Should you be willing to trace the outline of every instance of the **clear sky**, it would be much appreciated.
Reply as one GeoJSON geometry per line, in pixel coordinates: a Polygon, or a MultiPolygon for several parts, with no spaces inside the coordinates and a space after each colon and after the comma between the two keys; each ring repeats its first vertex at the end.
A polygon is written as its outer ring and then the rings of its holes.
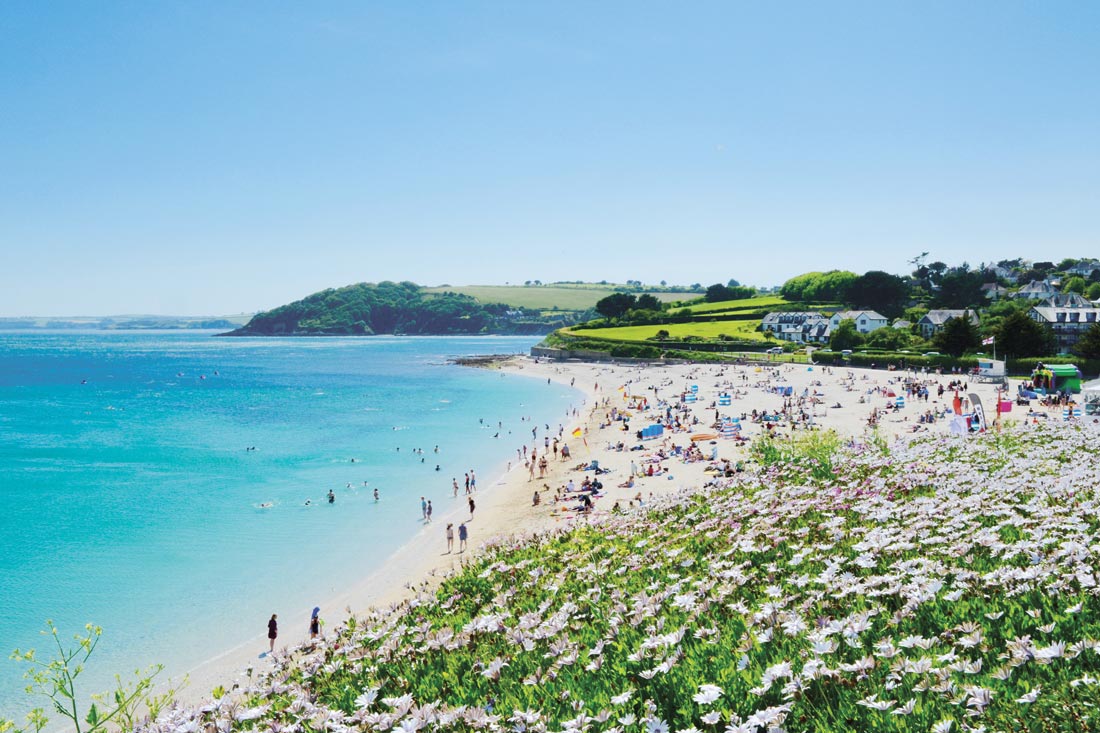
{"type": "Polygon", "coordinates": [[[6,2],[0,3],[0,315],[219,314],[267,309],[329,286],[388,279],[455,285],[569,279],[776,284],[806,269],[907,270],[906,260],[923,251],[951,264],[1014,257],[1100,256],[1100,2],[507,2],[6,2]]]}

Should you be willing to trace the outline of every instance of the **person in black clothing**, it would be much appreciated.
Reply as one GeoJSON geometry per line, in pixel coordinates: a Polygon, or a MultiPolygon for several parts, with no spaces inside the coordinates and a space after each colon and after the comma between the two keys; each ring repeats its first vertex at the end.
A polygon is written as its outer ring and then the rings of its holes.
{"type": "Polygon", "coordinates": [[[275,640],[277,637],[277,615],[273,613],[268,623],[268,636],[270,643],[270,652],[273,653],[275,640]]]}
{"type": "Polygon", "coordinates": [[[316,639],[320,633],[320,624],[319,613],[320,609],[319,607],[315,607],[312,612],[309,625],[310,639],[316,639]]]}

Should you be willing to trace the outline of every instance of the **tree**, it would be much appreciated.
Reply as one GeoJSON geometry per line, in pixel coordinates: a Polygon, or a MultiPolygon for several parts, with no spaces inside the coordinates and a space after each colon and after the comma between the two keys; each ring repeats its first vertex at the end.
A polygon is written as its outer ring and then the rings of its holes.
{"type": "Polygon", "coordinates": [[[958,357],[980,345],[981,338],[976,326],[972,323],[968,312],[959,318],[952,318],[947,320],[940,331],[935,335],[933,342],[939,350],[953,356],[958,357]]]}
{"type": "Polygon", "coordinates": [[[660,311],[662,307],[661,301],[655,296],[649,293],[645,293],[637,297],[635,309],[645,310],[660,311]]]}
{"type": "Polygon", "coordinates": [[[1073,276],[1066,280],[1063,286],[1062,293],[1073,293],[1084,294],[1087,284],[1084,278],[1079,276],[1073,276]]]}
{"type": "Polygon", "coordinates": [[[876,310],[889,318],[895,318],[903,313],[909,298],[909,288],[905,280],[899,276],[881,271],[870,271],[855,279],[848,287],[844,299],[855,308],[863,308],[876,310]]]}
{"type": "Polygon", "coordinates": [[[620,317],[629,310],[633,309],[636,305],[636,297],[632,294],[617,292],[598,301],[595,305],[595,310],[609,320],[620,317]]]}
{"type": "Polygon", "coordinates": [[[1053,353],[1056,349],[1056,340],[1053,332],[1047,325],[1034,321],[1023,311],[1017,310],[1003,317],[995,333],[997,347],[1002,353],[1016,357],[1042,356],[1053,353]]]}
{"type": "Polygon", "coordinates": [[[943,273],[938,282],[939,289],[932,301],[936,308],[958,309],[974,307],[980,305],[984,302],[984,294],[981,288],[984,283],[985,277],[979,270],[971,270],[966,264],[959,267],[951,268],[943,273]]]}
{"type": "Polygon", "coordinates": [[[739,287],[742,284],[738,280],[731,278],[727,281],[727,286],[731,288],[739,287]]]}
{"type": "Polygon", "coordinates": [[[1087,359],[1100,359],[1100,323],[1095,323],[1084,333],[1075,346],[1074,351],[1080,357],[1087,359]]]}
{"type": "Polygon", "coordinates": [[[789,301],[816,302],[838,302],[844,300],[848,288],[859,276],[853,272],[836,270],[825,272],[809,272],[792,278],[786,281],[780,289],[780,294],[789,301]]]}
{"type": "Polygon", "coordinates": [[[864,343],[864,336],[858,332],[854,319],[843,319],[831,333],[829,344],[831,350],[836,351],[840,351],[854,348],[864,343]]]}
{"type": "Polygon", "coordinates": [[[1093,282],[1085,289],[1085,296],[1090,300],[1094,301],[1100,299],[1100,282],[1093,282]]]}
{"type": "Polygon", "coordinates": [[[888,327],[879,328],[866,335],[865,343],[869,346],[895,351],[909,346],[912,340],[912,335],[908,330],[888,327]]]}

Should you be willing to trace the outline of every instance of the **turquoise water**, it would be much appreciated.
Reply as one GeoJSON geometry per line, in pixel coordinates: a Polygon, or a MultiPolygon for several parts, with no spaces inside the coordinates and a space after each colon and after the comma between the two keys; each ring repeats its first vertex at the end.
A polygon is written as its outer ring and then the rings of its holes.
{"type": "MultiPolygon", "coordinates": [[[[269,614],[279,612],[286,639],[295,638],[297,614],[364,577],[421,528],[419,496],[431,497],[438,516],[453,507],[450,479],[473,467],[483,488],[500,473],[533,424],[557,426],[581,395],[562,385],[445,364],[446,357],[464,354],[526,352],[535,338],[409,338],[223,339],[207,333],[0,332],[0,653],[43,643],[38,631],[49,617],[68,635],[92,620],[106,629],[91,681],[103,688],[113,673],[161,661],[176,675],[255,634],[262,634],[269,614]],[[323,499],[330,488],[338,495],[333,507],[323,499]],[[370,492],[377,486],[383,499],[376,504],[370,492]]],[[[24,709],[20,666],[0,657],[0,713],[11,715],[24,709]]]]}

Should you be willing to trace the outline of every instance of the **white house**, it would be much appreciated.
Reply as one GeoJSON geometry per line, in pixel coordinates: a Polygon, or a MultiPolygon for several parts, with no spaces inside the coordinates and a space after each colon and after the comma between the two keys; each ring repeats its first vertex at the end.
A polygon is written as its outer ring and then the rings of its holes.
{"type": "Polygon", "coordinates": [[[1081,297],[1084,305],[1076,304],[1059,306],[1051,304],[1055,301],[1049,300],[1038,306],[1032,307],[1028,313],[1032,320],[1048,325],[1053,331],[1056,337],[1059,353],[1069,353],[1077,343],[1081,336],[1100,320],[1100,309],[1081,297]]]}
{"type": "Polygon", "coordinates": [[[826,338],[829,321],[820,312],[773,312],[766,315],[762,320],[762,329],[773,334],[778,339],[799,343],[815,342],[822,339],[822,333],[826,338]]]}
{"type": "Polygon", "coordinates": [[[1093,259],[1084,259],[1073,266],[1067,269],[1067,275],[1074,276],[1074,275],[1089,279],[1095,271],[1100,271],[1100,261],[1093,259]]]}
{"type": "Polygon", "coordinates": [[[1034,280],[1029,283],[1021,287],[1012,297],[1029,299],[1044,300],[1057,294],[1058,290],[1050,282],[1034,280]]]}
{"type": "Polygon", "coordinates": [[[1012,269],[1000,266],[994,266],[986,269],[989,272],[999,279],[1015,284],[1018,279],[1017,273],[1012,269]]]}
{"type": "Polygon", "coordinates": [[[830,331],[838,326],[844,320],[853,320],[859,333],[866,334],[878,329],[885,327],[889,324],[888,319],[875,311],[865,310],[857,311],[840,311],[833,314],[829,319],[830,331]]]}
{"type": "Polygon", "coordinates": [[[923,338],[929,339],[942,329],[945,323],[952,318],[962,318],[967,315],[974,326],[980,325],[978,315],[973,311],[954,309],[940,309],[938,310],[931,310],[918,322],[923,338]]]}
{"type": "Polygon", "coordinates": [[[992,300],[996,300],[1006,295],[1009,291],[1005,288],[997,283],[986,283],[981,286],[981,290],[986,298],[992,300]]]}

